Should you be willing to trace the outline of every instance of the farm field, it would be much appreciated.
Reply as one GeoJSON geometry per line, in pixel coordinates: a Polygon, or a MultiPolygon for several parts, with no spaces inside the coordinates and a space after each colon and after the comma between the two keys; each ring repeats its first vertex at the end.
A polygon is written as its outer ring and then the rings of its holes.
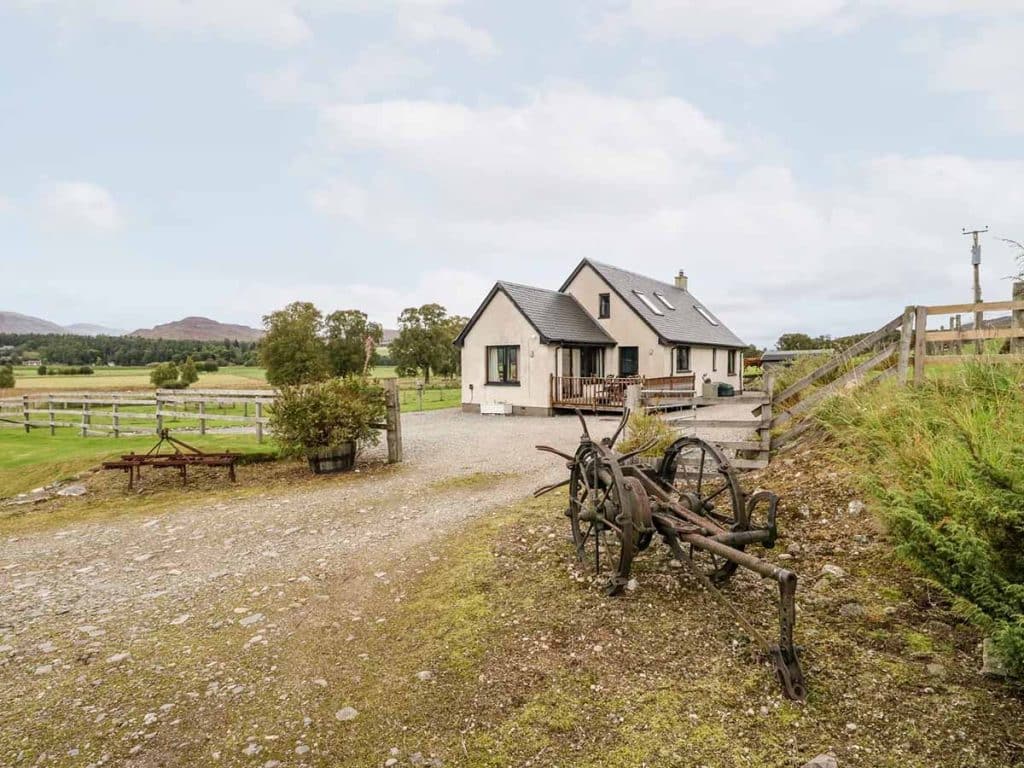
{"type": "MultiPolygon", "coordinates": [[[[20,390],[47,391],[121,390],[152,389],[150,379],[151,367],[97,367],[91,375],[39,375],[36,368],[20,366],[15,368],[15,391],[7,394],[15,394],[20,390]]],[[[199,380],[193,387],[197,388],[234,389],[255,389],[267,387],[264,369],[256,367],[226,366],[215,372],[201,372],[199,380]]]]}

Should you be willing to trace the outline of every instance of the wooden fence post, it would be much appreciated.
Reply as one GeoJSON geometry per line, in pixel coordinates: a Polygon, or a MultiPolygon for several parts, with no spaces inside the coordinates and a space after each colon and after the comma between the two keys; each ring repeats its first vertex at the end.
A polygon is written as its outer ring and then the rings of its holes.
{"type": "Polygon", "coordinates": [[[259,444],[263,444],[263,415],[262,402],[258,401],[255,404],[256,428],[257,440],[259,444]]]}
{"type": "Polygon", "coordinates": [[[113,437],[118,438],[120,433],[119,426],[119,419],[118,404],[115,400],[111,405],[111,414],[113,437]]]}
{"type": "Polygon", "coordinates": [[[198,404],[199,433],[201,435],[205,435],[206,431],[205,406],[205,400],[201,399],[198,404]]]}
{"type": "Polygon", "coordinates": [[[388,454],[388,463],[398,463],[402,461],[402,441],[400,408],[401,406],[397,379],[385,379],[383,382],[385,393],[386,417],[386,438],[388,454]]]}
{"type": "Polygon", "coordinates": [[[927,353],[927,312],[928,308],[925,306],[917,306],[916,313],[914,335],[915,344],[914,357],[914,384],[920,384],[924,382],[925,360],[927,353]]]}
{"type": "Polygon", "coordinates": [[[158,435],[162,433],[163,429],[163,418],[162,405],[163,401],[159,392],[156,396],[156,432],[158,435]]]}
{"type": "Polygon", "coordinates": [[[55,417],[53,397],[52,393],[48,395],[48,405],[49,427],[51,436],[55,436],[55,417]]]}
{"type": "MultiPolygon", "coordinates": [[[[1011,328],[1019,333],[1024,334],[1024,310],[1015,310],[1011,310],[1011,328]]],[[[1024,281],[1018,281],[1013,283],[1012,294],[1012,300],[1015,302],[1024,301],[1024,281]]],[[[1024,353],[1024,338],[1018,336],[1010,339],[1010,352],[1014,354],[1019,354],[1024,353]]]]}
{"type": "Polygon", "coordinates": [[[29,402],[29,397],[27,394],[22,396],[22,407],[23,411],[24,427],[26,434],[30,433],[31,427],[30,423],[29,402]]]}
{"type": "Polygon", "coordinates": [[[915,311],[915,307],[911,306],[907,306],[904,311],[901,329],[897,376],[900,386],[906,386],[910,355],[910,349],[913,332],[913,326],[915,311]]]}
{"type": "Polygon", "coordinates": [[[775,375],[774,371],[764,369],[763,376],[763,384],[764,394],[761,411],[761,424],[759,431],[761,446],[762,458],[770,461],[771,439],[771,424],[773,417],[773,406],[775,375]]]}
{"type": "Polygon", "coordinates": [[[626,386],[625,399],[625,407],[631,413],[642,413],[644,409],[642,388],[640,384],[630,384],[626,386]]]}
{"type": "Polygon", "coordinates": [[[90,423],[90,416],[89,403],[87,400],[83,400],[82,404],[81,423],[81,437],[87,437],[88,433],[88,427],[90,423]]]}

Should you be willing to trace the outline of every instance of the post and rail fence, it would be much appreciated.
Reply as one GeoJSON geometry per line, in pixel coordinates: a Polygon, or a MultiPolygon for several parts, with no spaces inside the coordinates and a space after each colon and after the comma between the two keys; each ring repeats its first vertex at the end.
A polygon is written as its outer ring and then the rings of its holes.
{"type": "MultiPolygon", "coordinates": [[[[256,435],[258,443],[263,444],[268,421],[263,409],[274,402],[276,392],[272,390],[221,390],[205,389],[177,390],[157,389],[153,395],[135,392],[34,393],[0,399],[0,420],[24,427],[25,433],[35,429],[48,429],[51,436],[60,428],[72,428],[85,437],[92,435],[110,436],[160,434],[169,421],[198,423],[198,427],[189,426],[203,436],[211,429],[256,435]],[[236,413],[240,405],[242,413],[236,413]]],[[[386,421],[378,426],[385,432],[389,464],[402,461],[401,417],[401,399],[397,380],[384,378],[381,382],[386,409],[386,421]]]]}

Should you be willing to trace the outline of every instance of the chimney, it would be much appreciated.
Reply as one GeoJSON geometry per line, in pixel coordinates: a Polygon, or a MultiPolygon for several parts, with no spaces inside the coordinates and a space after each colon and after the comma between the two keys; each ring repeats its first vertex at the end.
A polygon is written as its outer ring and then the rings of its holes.
{"type": "Polygon", "coordinates": [[[675,286],[680,289],[686,291],[688,287],[688,279],[683,270],[679,270],[678,274],[675,278],[675,286]]]}

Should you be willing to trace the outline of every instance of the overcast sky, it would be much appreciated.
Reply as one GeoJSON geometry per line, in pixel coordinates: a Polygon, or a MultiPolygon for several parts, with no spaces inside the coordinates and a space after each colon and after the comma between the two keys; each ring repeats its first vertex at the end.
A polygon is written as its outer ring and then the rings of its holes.
{"type": "Polygon", "coordinates": [[[910,303],[944,303],[970,299],[969,243],[959,228],[988,225],[983,264],[985,298],[1007,299],[1014,252],[993,234],[1024,240],[1024,3],[1020,0],[551,0],[483,3],[423,0],[0,0],[0,308],[52,319],[133,328],[196,314],[247,324],[294,299],[312,300],[326,310],[355,307],[391,327],[402,307],[435,301],[468,315],[497,278],[555,288],[584,255],[668,280],[683,267],[693,291],[747,341],[764,344],[792,330],[838,335],[875,328],[910,303]]]}

